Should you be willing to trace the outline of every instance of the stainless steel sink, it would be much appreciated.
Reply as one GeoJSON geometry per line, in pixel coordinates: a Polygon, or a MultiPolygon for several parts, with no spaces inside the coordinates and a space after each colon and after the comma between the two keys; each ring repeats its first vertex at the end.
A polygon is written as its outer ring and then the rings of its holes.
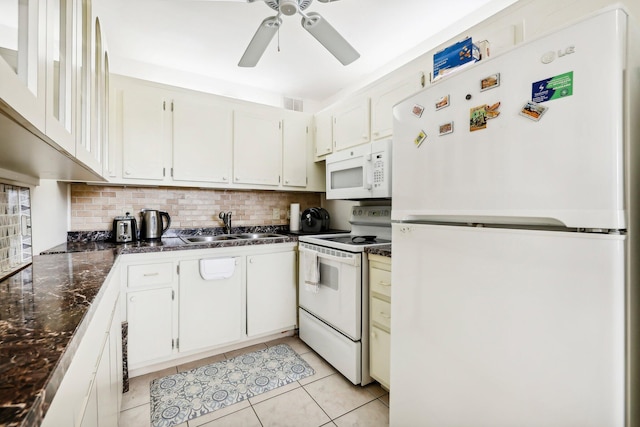
{"type": "Polygon", "coordinates": [[[234,235],[200,235],[198,236],[181,236],[180,238],[186,243],[202,243],[218,241],[236,240],[239,238],[234,235]]]}
{"type": "Polygon", "coordinates": [[[220,241],[256,239],[277,238],[286,236],[280,234],[272,233],[240,233],[236,234],[212,235],[184,236],[179,237],[186,243],[203,243],[220,241]]]}
{"type": "Polygon", "coordinates": [[[285,236],[280,234],[272,233],[240,233],[242,234],[237,234],[236,236],[241,239],[257,239],[270,238],[287,237],[285,236]]]}

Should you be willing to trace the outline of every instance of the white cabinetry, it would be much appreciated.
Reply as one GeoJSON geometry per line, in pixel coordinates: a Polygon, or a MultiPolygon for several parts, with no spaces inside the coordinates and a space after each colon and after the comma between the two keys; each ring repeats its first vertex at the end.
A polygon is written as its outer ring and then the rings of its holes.
{"type": "Polygon", "coordinates": [[[297,274],[296,270],[297,260],[296,252],[290,250],[285,252],[247,256],[247,336],[252,336],[289,330],[296,326],[296,305],[297,274]]]}
{"type": "Polygon", "coordinates": [[[283,123],[283,140],[282,163],[283,185],[294,187],[307,187],[307,148],[310,143],[309,138],[309,131],[310,115],[301,113],[285,112],[283,123]]]}
{"type": "Polygon", "coordinates": [[[320,160],[325,156],[333,152],[333,121],[332,110],[326,109],[314,115],[314,137],[315,141],[314,148],[314,153],[316,160],[320,160]]]}
{"type": "Polygon", "coordinates": [[[129,324],[128,347],[128,360],[132,369],[146,362],[166,357],[172,354],[175,345],[172,330],[174,313],[173,300],[174,292],[171,287],[127,292],[127,317],[129,324]]]}
{"type": "Polygon", "coordinates": [[[344,102],[335,109],[333,116],[333,131],[334,151],[339,151],[346,148],[366,143],[370,141],[370,101],[368,97],[364,96],[358,96],[344,102]]]}
{"type": "Polygon", "coordinates": [[[175,330],[177,311],[175,297],[176,271],[173,262],[152,257],[147,262],[126,266],[126,318],[128,322],[128,359],[130,369],[135,369],[139,366],[168,357],[174,352],[176,335],[175,330]]]}
{"type": "Polygon", "coordinates": [[[114,427],[118,425],[122,388],[122,361],[120,307],[120,277],[118,264],[116,264],[100,291],[101,297],[97,305],[92,305],[87,314],[88,324],[79,326],[73,339],[68,348],[77,348],[74,355],[42,423],[43,427],[73,426],[92,427],[114,427]],[[84,330],[84,335],[77,332],[84,330]]]}
{"type": "Polygon", "coordinates": [[[234,141],[233,145],[234,159],[234,183],[266,185],[276,186],[280,184],[282,164],[282,122],[279,116],[269,114],[263,111],[237,111],[234,116],[234,141]]]}
{"type": "Polygon", "coordinates": [[[231,259],[235,267],[231,277],[207,280],[201,277],[199,265],[200,260],[187,260],[179,262],[180,272],[179,281],[180,285],[179,300],[180,313],[179,326],[179,348],[182,353],[230,343],[241,339],[244,334],[244,311],[242,277],[242,257],[225,257],[217,252],[215,257],[202,259],[231,259]]]}
{"type": "MultiPolygon", "coordinates": [[[[231,106],[222,104],[207,96],[188,92],[173,91],[143,82],[119,79],[116,90],[120,96],[116,101],[121,103],[121,113],[118,117],[121,123],[122,173],[123,180],[144,180],[163,181],[228,183],[231,177],[232,111],[231,106]]],[[[117,144],[117,137],[112,143],[117,144]]]]}
{"type": "Polygon", "coordinates": [[[217,103],[210,97],[179,94],[175,94],[172,105],[173,129],[172,142],[172,176],[174,181],[189,181],[223,183],[229,183],[231,179],[232,151],[232,110],[230,106],[217,103]]]}
{"type": "Polygon", "coordinates": [[[371,139],[375,140],[391,136],[393,132],[393,106],[400,101],[421,89],[424,84],[424,74],[420,73],[409,77],[403,76],[393,78],[389,78],[375,85],[370,93],[371,99],[371,139]]]}
{"type": "Polygon", "coordinates": [[[370,375],[389,391],[390,388],[390,360],[391,288],[391,258],[369,254],[370,309],[370,375]]]}
{"type": "Polygon", "coordinates": [[[99,180],[102,173],[102,147],[104,136],[101,125],[106,122],[105,104],[100,103],[108,82],[105,65],[106,46],[97,18],[91,11],[91,0],[14,1],[0,2],[0,15],[3,21],[0,36],[0,150],[4,154],[0,158],[0,172],[7,177],[37,183],[38,178],[69,180],[99,180]],[[90,95],[85,89],[95,91],[90,95]],[[83,116],[82,111],[91,111],[83,116]]]}
{"type": "Polygon", "coordinates": [[[293,331],[296,326],[296,299],[297,261],[296,242],[164,252],[164,253],[123,255],[121,259],[127,272],[128,284],[121,289],[127,306],[123,313],[128,323],[129,369],[132,377],[180,360],[190,360],[218,353],[222,348],[238,347],[247,342],[255,343],[272,335],[293,331]],[[234,271],[224,279],[204,280],[200,272],[200,260],[233,260],[234,271]]]}
{"type": "Polygon", "coordinates": [[[170,104],[170,98],[168,93],[153,87],[141,85],[133,85],[122,92],[122,139],[123,179],[163,180],[166,174],[165,159],[167,153],[165,136],[169,122],[166,118],[167,100],[170,104]]]}
{"type": "Polygon", "coordinates": [[[286,189],[316,191],[324,191],[323,166],[314,164],[313,144],[308,135],[312,115],[255,104],[121,76],[111,78],[111,136],[109,154],[109,180],[114,183],[131,184],[155,184],[220,188],[254,189],[286,189]]]}

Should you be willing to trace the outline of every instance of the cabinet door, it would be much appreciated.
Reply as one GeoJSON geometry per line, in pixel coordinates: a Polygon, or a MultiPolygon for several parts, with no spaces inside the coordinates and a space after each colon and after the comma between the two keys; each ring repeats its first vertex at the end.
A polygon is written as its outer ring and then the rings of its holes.
{"type": "Polygon", "coordinates": [[[141,85],[128,87],[122,94],[122,127],[123,179],[138,179],[163,180],[165,175],[166,129],[167,122],[166,117],[167,101],[170,109],[170,102],[165,95],[166,93],[158,89],[141,85]]]}
{"type": "Polygon", "coordinates": [[[241,258],[232,258],[235,267],[231,276],[226,278],[207,280],[203,279],[200,273],[200,260],[180,261],[179,296],[180,315],[179,322],[180,351],[184,352],[211,347],[236,341],[242,338],[244,313],[242,281],[242,267],[241,258]]]}
{"type": "Polygon", "coordinates": [[[215,105],[210,98],[204,99],[185,96],[174,98],[173,109],[173,136],[172,140],[173,162],[172,176],[175,181],[192,181],[226,183],[230,181],[231,174],[232,146],[232,108],[215,105]]]}
{"type": "Polygon", "coordinates": [[[348,102],[336,110],[333,117],[333,127],[334,151],[338,151],[353,146],[369,142],[370,140],[370,117],[369,98],[357,98],[348,102]]]}
{"type": "Polygon", "coordinates": [[[281,121],[272,115],[259,112],[234,111],[234,183],[245,184],[279,185],[280,181],[282,154],[282,142],[281,121]]]}
{"type": "Polygon", "coordinates": [[[319,158],[331,153],[333,150],[333,118],[331,110],[325,110],[318,113],[314,116],[315,126],[315,157],[319,158]]]}
{"type": "Polygon", "coordinates": [[[296,252],[286,252],[249,256],[247,260],[247,336],[253,336],[268,333],[273,333],[291,329],[296,326],[296,252]]]}
{"type": "Polygon", "coordinates": [[[307,151],[309,120],[309,116],[301,113],[289,113],[283,121],[283,186],[307,187],[307,151]]]}
{"type": "Polygon", "coordinates": [[[130,369],[147,361],[158,359],[171,355],[173,344],[172,328],[173,316],[173,305],[172,298],[173,290],[169,288],[162,288],[141,291],[127,292],[128,356],[130,369]]]}
{"type": "Polygon", "coordinates": [[[390,334],[387,332],[375,326],[372,325],[370,335],[371,335],[370,344],[370,375],[381,383],[385,387],[389,390],[390,384],[390,334]]]}
{"type": "Polygon", "coordinates": [[[422,76],[417,74],[408,78],[383,82],[372,91],[371,98],[371,136],[373,140],[391,136],[393,131],[393,106],[400,101],[421,89],[422,76]]]}

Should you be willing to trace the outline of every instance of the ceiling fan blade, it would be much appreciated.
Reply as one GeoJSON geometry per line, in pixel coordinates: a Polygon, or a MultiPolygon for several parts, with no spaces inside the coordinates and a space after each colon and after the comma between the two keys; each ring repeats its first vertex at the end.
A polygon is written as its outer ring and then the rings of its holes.
{"type": "Polygon", "coordinates": [[[348,65],[360,57],[360,55],[322,16],[314,12],[310,12],[302,18],[302,26],[326,48],[331,53],[344,65],[348,65]]]}
{"type": "Polygon", "coordinates": [[[260,59],[270,42],[273,38],[282,22],[282,21],[277,15],[272,17],[269,17],[262,21],[240,60],[237,66],[244,67],[254,67],[260,59]]]}

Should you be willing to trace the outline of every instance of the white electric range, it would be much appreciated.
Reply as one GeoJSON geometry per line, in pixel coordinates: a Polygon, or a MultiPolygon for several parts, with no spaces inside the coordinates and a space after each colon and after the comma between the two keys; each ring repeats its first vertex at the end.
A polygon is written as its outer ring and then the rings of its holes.
{"type": "Polygon", "coordinates": [[[354,384],[366,385],[372,381],[369,374],[368,307],[368,258],[364,252],[366,248],[391,244],[391,206],[353,206],[349,221],[352,227],[350,234],[338,234],[303,236],[299,237],[299,337],[354,384]]]}

